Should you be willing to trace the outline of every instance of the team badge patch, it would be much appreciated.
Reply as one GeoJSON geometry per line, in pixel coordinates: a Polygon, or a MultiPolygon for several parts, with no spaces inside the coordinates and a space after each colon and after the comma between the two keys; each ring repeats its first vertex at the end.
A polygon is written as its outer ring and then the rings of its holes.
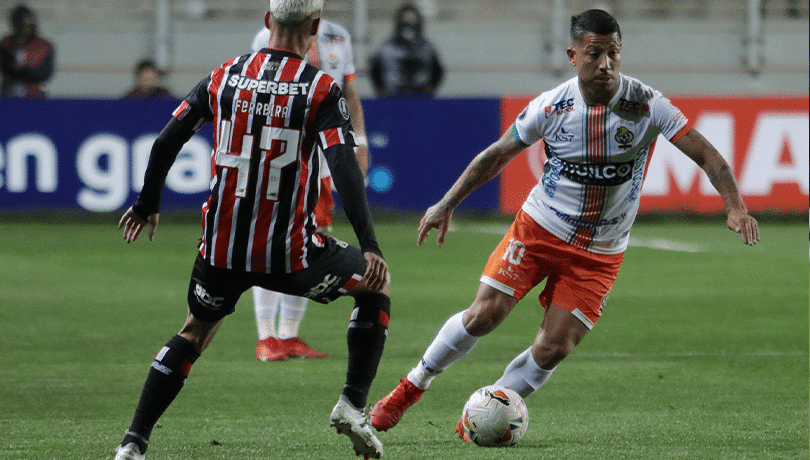
{"type": "Polygon", "coordinates": [[[349,119],[349,113],[348,104],[345,98],[341,98],[338,105],[339,105],[339,109],[342,116],[347,120],[349,119]]]}
{"type": "Polygon", "coordinates": [[[620,148],[631,148],[631,143],[635,137],[633,132],[625,126],[619,126],[616,133],[613,138],[619,143],[620,148]]]}

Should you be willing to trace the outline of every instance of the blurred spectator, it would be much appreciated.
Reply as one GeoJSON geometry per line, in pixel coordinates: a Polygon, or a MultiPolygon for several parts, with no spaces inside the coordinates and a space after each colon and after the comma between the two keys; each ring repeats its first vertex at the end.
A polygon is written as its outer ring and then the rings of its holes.
{"type": "Polygon", "coordinates": [[[0,86],[0,96],[9,97],[45,97],[43,85],[54,74],[55,60],[55,49],[49,41],[38,36],[36,15],[31,9],[23,4],[19,4],[10,11],[9,17],[12,33],[0,41],[0,70],[2,74],[2,82],[0,86]]]}
{"type": "Polygon", "coordinates": [[[139,62],[135,68],[135,85],[129,93],[124,97],[129,98],[171,98],[173,97],[170,91],[161,85],[161,81],[163,73],[152,60],[144,59],[139,62]]]}
{"type": "Polygon", "coordinates": [[[413,4],[407,3],[400,7],[395,17],[395,33],[382,44],[371,59],[370,66],[370,77],[378,96],[403,95],[427,95],[434,96],[443,78],[444,72],[437,52],[432,43],[423,36],[424,19],[420,11],[413,4]]]}

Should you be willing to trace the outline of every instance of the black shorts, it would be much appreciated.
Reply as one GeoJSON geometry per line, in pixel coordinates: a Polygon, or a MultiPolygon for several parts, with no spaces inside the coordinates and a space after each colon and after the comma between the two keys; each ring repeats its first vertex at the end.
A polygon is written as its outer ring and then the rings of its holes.
{"type": "Polygon", "coordinates": [[[309,247],[308,268],[296,272],[276,274],[256,273],[211,266],[199,253],[195,261],[188,292],[188,304],[191,312],[195,317],[207,321],[217,321],[234,312],[236,304],[242,293],[254,286],[258,286],[270,290],[308,298],[324,304],[346,294],[349,289],[360,281],[366,269],[367,262],[359,249],[328,236],[323,236],[323,245],[313,245],[309,247]]]}

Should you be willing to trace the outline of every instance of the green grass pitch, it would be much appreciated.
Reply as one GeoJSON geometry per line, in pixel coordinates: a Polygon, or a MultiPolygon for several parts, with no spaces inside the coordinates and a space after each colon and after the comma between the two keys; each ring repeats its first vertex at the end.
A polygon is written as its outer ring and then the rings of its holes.
{"type": "MultiPolygon", "coordinates": [[[[526,438],[515,448],[484,449],[458,441],[452,430],[468,394],[498,378],[506,364],[532,341],[542,318],[536,290],[520,303],[503,325],[443,374],[396,428],[380,435],[388,459],[808,459],[808,255],[806,218],[796,222],[762,221],[762,242],[751,249],[717,219],[683,221],[672,218],[640,222],[603,316],[586,340],[561,364],[547,385],[526,400],[531,420],[526,438]]],[[[130,422],[151,358],[184,322],[186,289],[199,235],[198,219],[164,216],[155,240],[125,245],[116,226],[118,216],[106,216],[82,223],[78,218],[0,218],[0,458],[7,460],[68,459],[110,459],[130,422]]],[[[147,459],[355,459],[348,440],[328,427],[328,416],[343,386],[346,361],[345,333],[351,308],[350,298],[328,305],[310,304],[301,335],[316,349],[332,353],[329,359],[263,363],[254,360],[256,333],[251,297],[245,295],[206,353],[196,363],[183,391],[155,428],[147,459]]],[[[388,392],[417,361],[446,318],[471,303],[486,259],[506,228],[509,219],[460,217],[442,249],[435,246],[435,230],[424,247],[416,247],[417,215],[399,219],[378,219],[377,233],[393,277],[392,316],[386,349],[368,401],[373,403],[388,392]]],[[[333,234],[355,243],[349,227],[340,220],[333,234]]]]}

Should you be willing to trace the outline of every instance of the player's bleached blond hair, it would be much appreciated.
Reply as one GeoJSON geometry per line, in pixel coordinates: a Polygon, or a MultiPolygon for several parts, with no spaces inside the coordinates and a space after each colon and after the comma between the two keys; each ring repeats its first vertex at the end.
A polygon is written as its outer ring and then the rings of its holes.
{"type": "Polygon", "coordinates": [[[296,24],[301,22],[308,18],[314,13],[322,10],[324,1],[322,0],[270,0],[270,10],[275,20],[283,24],[296,24]]]}

